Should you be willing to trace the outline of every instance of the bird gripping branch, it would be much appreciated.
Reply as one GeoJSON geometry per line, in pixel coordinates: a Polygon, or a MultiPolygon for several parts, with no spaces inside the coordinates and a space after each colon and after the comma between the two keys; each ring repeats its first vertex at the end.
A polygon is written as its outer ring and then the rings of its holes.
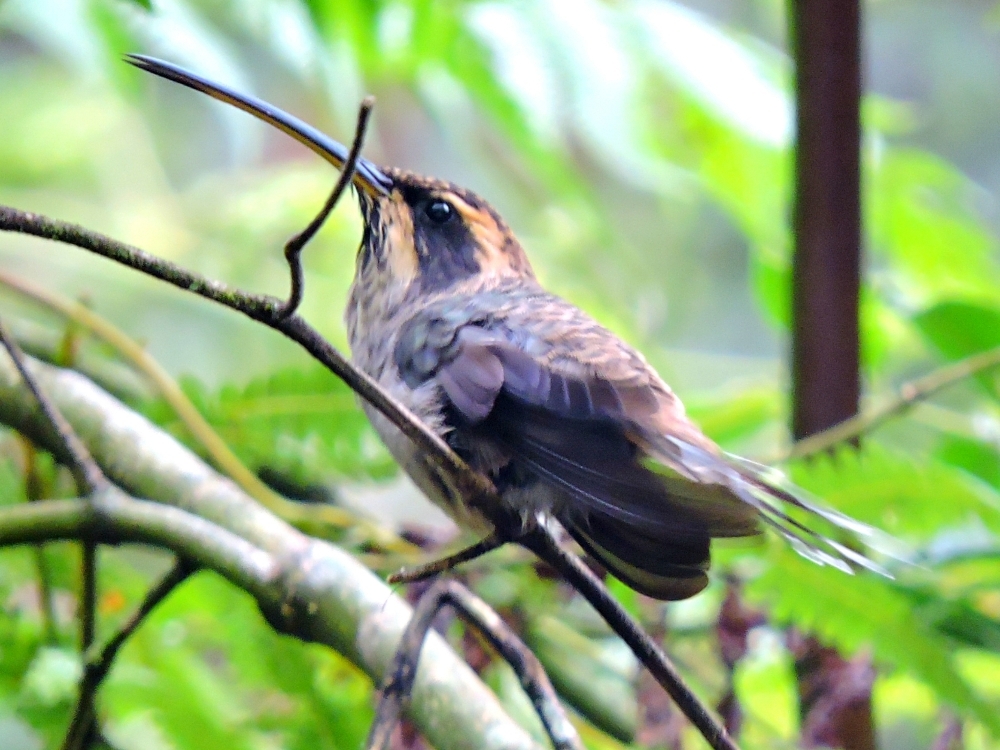
{"type": "MultiPolygon", "coordinates": [[[[820,519],[847,534],[866,536],[872,530],[775,482],[767,469],[721,451],[686,417],[682,403],[641,354],[576,307],[542,288],[519,241],[496,211],[474,193],[447,182],[377,165],[360,157],[352,177],[365,225],[345,316],[353,361],[495,484],[503,508],[475,508],[448,490],[408,438],[373,406],[363,407],[392,454],[426,495],[462,525],[485,534],[493,532],[496,518],[513,514],[526,523],[540,517],[555,518],[580,545],[616,577],[643,594],[667,600],[690,598],[707,586],[712,538],[752,536],[768,525],[789,540],[805,557],[850,572],[857,568],[879,569],[866,556],[817,532],[801,519],[820,519]]],[[[232,91],[168,63],[141,56],[128,57],[134,65],[235,106],[275,126],[341,169],[348,160],[348,148],[271,105],[232,91]]]]}

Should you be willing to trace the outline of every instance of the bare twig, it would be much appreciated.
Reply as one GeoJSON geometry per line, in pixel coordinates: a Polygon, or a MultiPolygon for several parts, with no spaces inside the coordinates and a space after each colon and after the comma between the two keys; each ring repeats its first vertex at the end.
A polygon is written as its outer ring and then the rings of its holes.
{"type": "Polygon", "coordinates": [[[829,428],[798,441],[784,454],[775,458],[774,463],[811,456],[870,432],[890,419],[903,413],[921,401],[956,383],[1000,365],[1000,346],[968,357],[935,370],[901,386],[896,397],[887,404],[843,421],[829,428]]]}
{"type": "Polygon", "coordinates": [[[137,610],[110,640],[96,657],[88,658],[85,665],[78,698],[63,745],[63,750],[83,750],[87,737],[95,730],[95,700],[97,691],[110,670],[115,658],[127,639],[132,635],[154,608],[193,573],[195,568],[180,557],[169,572],[149,591],[137,610]]]}
{"type": "Polygon", "coordinates": [[[301,303],[304,291],[304,275],[301,263],[301,253],[303,248],[315,235],[338,202],[347,187],[351,185],[363,144],[372,109],[375,102],[374,97],[368,96],[361,102],[353,143],[336,184],[324,205],[307,227],[289,240],[284,249],[284,253],[289,266],[291,278],[291,287],[289,299],[283,304],[278,313],[281,318],[286,318],[295,313],[301,303]]]}
{"type": "Polygon", "coordinates": [[[470,469],[446,443],[415,417],[410,410],[380,388],[375,380],[355,367],[297,314],[282,318],[279,313],[284,302],[272,296],[246,293],[187,270],[171,262],[156,257],[142,250],[79,226],[6,206],[0,206],[0,230],[22,233],[77,246],[235,310],[281,333],[297,343],[340,378],[353,390],[383,413],[420,448],[452,492],[468,501],[492,496],[495,490],[486,478],[470,469]]]}
{"type": "MultiPolygon", "coordinates": [[[[39,386],[25,365],[25,357],[18,344],[8,332],[4,323],[0,320],[0,337],[24,383],[33,395],[50,426],[57,434],[71,460],[70,466],[79,489],[90,497],[107,489],[110,484],[86,447],[63,416],[39,386]]],[[[81,557],[81,589],[79,611],[81,651],[86,651],[93,642],[96,624],[97,576],[97,549],[93,543],[84,540],[81,557]]]]}
{"type": "Polygon", "coordinates": [[[81,589],[79,610],[80,610],[80,635],[81,651],[86,652],[94,642],[96,623],[97,582],[97,551],[96,546],[86,541],[82,546],[81,563],[81,589]]]}
{"type": "Polygon", "coordinates": [[[720,722],[686,684],[683,678],[660,647],[643,631],[591,570],[576,556],[561,546],[548,528],[541,524],[535,524],[518,541],[559,572],[596,610],[629,647],[662,687],[668,692],[680,709],[703,736],[713,750],[738,750],[737,746],[720,722]]]}
{"type": "Polygon", "coordinates": [[[404,568],[388,576],[387,582],[391,584],[405,584],[412,583],[430,578],[452,569],[464,563],[474,560],[504,545],[510,540],[504,536],[493,533],[478,542],[455,553],[427,563],[408,568],[404,568]]]}
{"type": "Polygon", "coordinates": [[[452,606],[464,621],[483,635],[491,645],[513,669],[534,706],[556,750],[583,750],[583,746],[575,729],[568,719],[551,684],[538,659],[496,612],[456,580],[440,580],[423,594],[401,639],[387,676],[366,746],[370,750],[382,750],[387,747],[400,713],[410,694],[424,641],[435,617],[443,607],[452,606]]]}
{"type": "Polygon", "coordinates": [[[0,320],[0,339],[7,350],[25,384],[34,396],[47,420],[58,435],[64,449],[71,461],[70,468],[81,492],[89,494],[106,486],[109,483],[87,449],[58,410],[41,391],[25,366],[25,357],[16,341],[9,333],[4,323],[0,320]]]}

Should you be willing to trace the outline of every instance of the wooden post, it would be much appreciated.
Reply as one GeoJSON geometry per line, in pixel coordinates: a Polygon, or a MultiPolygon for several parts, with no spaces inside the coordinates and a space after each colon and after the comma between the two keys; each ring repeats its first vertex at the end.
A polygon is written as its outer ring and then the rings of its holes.
{"type": "MultiPolygon", "coordinates": [[[[861,69],[859,0],[791,0],[791,36],[796,66],[797,134],[795,169],[792,362],[793,397],[792,428],[796,440],[820,431],[858,413],[860,390],[859,294],[861,265],[860,120],[861,69]]],[[[876,750],[871,698],[874,669],[865,655],[849,660],[809,635],[793,634],[791,646],[796,657],[803,747],[840,747],[846,750],[876,750]]]]}

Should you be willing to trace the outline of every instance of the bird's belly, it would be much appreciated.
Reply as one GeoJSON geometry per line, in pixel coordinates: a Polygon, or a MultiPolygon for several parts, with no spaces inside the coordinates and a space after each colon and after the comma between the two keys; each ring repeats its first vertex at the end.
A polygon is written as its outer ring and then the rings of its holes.
{"type": "MultiPolygon", "coordinates": [[[[395,460],[427,498],[440,508],[460,526],[481,535],[489,534],[494,527],[483,514],[461,502],[450,492],[446,483],[431,466],[424,453],[383,414],[368,402],[362,400],[362,407],[375,430],[395,460]]],[[[412,412],[437,434],[442,436],[440,408],[433,408],[434,397],[432,393],[422,393],[424,388],[411,390],[396,378],[388,382],[380,382],[383,388],[412,412]]]]}
{"type": "MultiPolygon", "coordinates": [[[[493,525],[482,511],[470,507],[453,496],[447,485],[425,459],[424,453],[375,407],[363,401],[362,406],[372,425],[396,461],[426,497],[439,507],[460,526],[481,535],[485,535],[493,531],[493,525]]],[[[470,459],[476,468],[491,477],[500,493],[505,509],[516,511],[525,522],[539,512],[556,513],[567,504],[564,494],[533,476],[514,470],[494,471],[498,463],[499,452],[480,437],[470,459]],[[514,474],[519,475],[515,481],[509,478],[514,474]]],[[[444,436],[440,406],[419,389],[411,390],[399,381],[380,384],[392,395],[439,435],[444,436]]]]}

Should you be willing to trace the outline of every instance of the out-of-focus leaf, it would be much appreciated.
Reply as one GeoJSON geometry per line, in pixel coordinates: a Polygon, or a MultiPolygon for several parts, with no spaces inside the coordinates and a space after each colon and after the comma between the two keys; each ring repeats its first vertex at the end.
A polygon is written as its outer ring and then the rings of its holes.
{"type": "Polygon", "coordinates": [[[158,730],[147,725],[145,732],[159,731],[178,747],[207,749],[223,746],[256,750],[267,737],[292,750],[329,750],[360,745],[371,718],[370,681],[330,650],[309,646],[276,634],[263,620],[252,600],[217,577],[200,573],[165,601],[128,643],[102,692],[107,711],[118,726],[148,715],[158,730]]]}
{"type": "Polygon", "coordinates": [[[679,3],[648,0],[639,0],[626,6],[637,23],[637,35],[644,40],[644,47],[659,67],[700,100],[731,127],[760,142],[779,148],[787,146],[792,132],[792,104],[785,88],[775,83],[777,68],[787,68],[787,62],[776,50],[765,60],[762,44],[758,44],[754,53],[707,18],[679,3]]]}
{"type": "Polygon", "coordinates": [[[783,413],[782,402],[783,396],[773,387],[753,387],[744,389],[725,398],[687,399],[685,404],[689,415],[707,435],[720,444],[725,445],[753,433],[774,420],[783,413]]]}
{"type": "Polygon", "coordinates": [[[905,538],[927,539],[943,527],[964,525],[975,519],[982,520],[989,528],[1000,529],[1000,495],[988,485],[945,463],[929,460],[918,461],[884,448],[873,442],[867,442],[862,449],[844,448],[831,455],[820,456],[795,464],[793,476],[797,483],[848,515],[905,538]]]}
{"type": "Polygon", "coordinates": [[[888,295],[901,295],[912,304],[926,304],[952,296],[978,296],[995,297],[1000,279],[1000,268],[994,258],[996,242],[975,210],[976,188],[951,165],[925,152],[891,148],[870,166],[866,194],[869,198],[867,207],[873,250],[884,253],[892,260],[891,272],[878,275],[878,282],[888,295]]]}
{"type": "Polygon", "coordinates": [[[22,692],[24,700],[47,707],[51,707],[60,704],[68,704],[74,697],[83,670],[79,654],[68,649],[48,647],[38,650],[24,677],[22,692]]]}
{"type": "MultiPolygon", "coordinates": [[[[317,482],[336,476],[363,477],[385,477],[395,472],[395,465],[358,406],[353,392],[341,381],[321,366],[313,364],[300,369],[287,369],[253,381],[242,387],[227,385],[214,394],[191,378],[183,381],[185,391],[203,415],[247,465],[255,469],[263,467],[286,474],[295,482],[317,482]]],[[[184,433],[173,414],[164,403],[149,408],[151,417],[184,433]]]]}
{"type": "Polygon", "coordinates": [[[950,436],[943,439],[937,453],[938,457],[944,462],[958,467],[970,473],[1000,490],[1000,456],[995,448],[980,441],[950,436]]]}
{"type": "Polygon", "coordinates": [[[974,716],[996,734],[1000,734],[1000,715],[963,678],[952,660],[950,641],[917,616],[909,598],[895,588],[892,582],[870,575],[848,576],[829,568],[822,568],[799,557],[787,547],[775,545],[768,570],[750,584],[747,590],[753,600],[767,602],[772,616],[779,622],[792,623],[849,653],[864,647],[873,647],[877,659],[916,674],[958,711],[967,716],[974,716]]]}
{"type": "Polygon", "coordinates": [[[53,74],[34,73],[29,76],[0,77],[0,121],[4,122],[4,137],[0,139],[0,169],[4,184],[30,186],[60,184],[65,187],[78,187],[91,185],[95,175],[93,153],[110,134],[122,112],[111,97],[105,97],[97,90],[84,95],[78,90],[69,89],[53,74]],[[41,101],[38,96],[39,89],[50,95],[41,101]]]}
{"type": "Polygon", "coordinates": [[[790,654],[780,647],[773,632],[770,637],[758,638],[746,657],[737,664],[733,677],[734,687],[741,706],[746,714],[746,725],[741,735],[741,744],[750,747],[775,747],[778,742],[793,743],[798,727],[798,703],[794,667],[790,654]]]}
{"type": "Polygon", "coordinates": [[[922,620],[930,623],[940,632],[966,646],[980,648],[1000,653],[1000,622],[976,610],[967,601],[943,599],[934,589],[914,589],[903,592],[911,596],[922,620]]]}
{"type": "Polygon", "coordinates": [[[638,708],[633,684],[634,664],[625,670],[604,652],[601,645],[574,630],[551,616],[541,616],[531,621],[525,635],[528,643],[544,666],[556,689],[596,726],[621,741],[628,742],[633,739],[636,729],[638,708]]]}
{"type": "MultiPolygon", "coordinates": [[[[919,314],[914,319],[921,332],[949,360],[961,359],[972,354],[1000,346],[1000,309],[966,302],[942,302],[919,314]]],[[[996,398],[1000,398],[1000,367],[977,375],[978,380],[996,398]]]]}

